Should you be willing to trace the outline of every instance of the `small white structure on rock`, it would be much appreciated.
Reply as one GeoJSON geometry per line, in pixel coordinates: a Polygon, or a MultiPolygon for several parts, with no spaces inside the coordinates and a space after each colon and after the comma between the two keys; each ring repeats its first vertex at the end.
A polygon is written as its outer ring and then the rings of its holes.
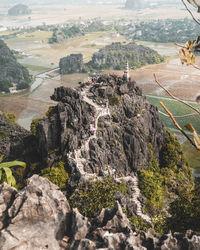
{"type": "Polygon", "coordinates": [[[123,77],[124,78],[127,80],[129,80],[130,76],[129,71],[129,65],[127,60],[126,66],[123,77]]]}

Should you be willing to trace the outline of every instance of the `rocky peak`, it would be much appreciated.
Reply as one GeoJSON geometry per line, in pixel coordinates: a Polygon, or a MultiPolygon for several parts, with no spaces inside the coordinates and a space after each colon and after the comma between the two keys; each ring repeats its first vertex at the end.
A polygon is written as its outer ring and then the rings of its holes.
{"type": "Polygon", "coordinates": [[[97,79],[93,79],[93,83],[80,83],[79,87],[74,89],[62,87],[55,89],[52,99],[59,102],[52,115],[40,121],[37,127],[40,146],[38,151],[43,152],[43,157],[46,157],[49,151],[59,147],[61,155],[66,155],[68,164],[72,173],[78,173],[82,176],[108,176],[115,168],[118,176],[123,175],[127,175],[134,171],[147,168],[149,159],[149,144],[151,144],[157,158],[159,158],[159,152],[164,142],[165,134],[164,127],[158,115],[157,109],[153,106],[142,96],[142,92],[134,81],[121,78],[114,75],[102,75],[97,79]],[[94,134],[90,129],[94,128],[94,134]]]}

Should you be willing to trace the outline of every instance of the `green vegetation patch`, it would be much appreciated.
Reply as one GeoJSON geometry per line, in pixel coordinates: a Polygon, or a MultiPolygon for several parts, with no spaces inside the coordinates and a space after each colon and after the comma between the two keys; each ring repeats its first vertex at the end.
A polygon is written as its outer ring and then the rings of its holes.
{"type": "Polygon", "coordinates": [[[10,132],[8,130],[4,129],[5,130],[1,130],[0,133],[0,141],[9,136],[10,134],[10,132]]]}
{"type": "Polygon", "coordinates": [[[49,119],[56,111],[56,107],[54,106],[50,106],[47,112],[46,111],[46,115],[49,119]]]}
{"type": "MultiPolygon", "coordinates": [[[[142,194],[145,198],[145,210],[152,218],[153,227],[155,232],[160,234],[167,233],[171,226],[172,222],[167,216],[168,210],[172,211],[171,206],[173,207],[173,202],[176,202],[177,198],[181,196],[183,190],[189,192],[194,185],[191,168],[189,167],[180,145],[169,131],[165,139],[165,143],[161,151],[160,163],[159,164],[155,158],[152,147],[149,143],[149,149],[150,157],[148,169],[139,171],[139,185],[142,194]]],[[[179,219],[178,214],[173,214],[177,220],[179,219]]]]}
{"type": "Polygon", "coordinates": [[[5,116],[7,122],[16,122],[16,116],[12,113],[7,113],[5,116]]]}
{"type": "Polygon", "coordinates": [[[147,222],[141,218],[137,218],[136,216],[133,216],[128,219],[135,225],[138,230],[146,231],[151,228],[151,224],[147,222]]]}
{"type": "Polygon", "coordinates": [[[109,98],[109,105],[112,106],[116,106],[120,105],[121,101],[121,100],[119,96],[113,96],[109,98]]]}
{"type": "Polygon", "coordinates": [[[35,136],[37,136],[37,128],[39,121],[43,120],[41,119],[33,119],[30,127],[31,133],[35,136]]]}
{"type": "Polygon", "coordinates": [[[101,181],[99,180],[92,183],[82,189],[80,189],[70,197],[70,205],[73,207],[77,207],[82,214],[90,218],[100,213],[103,208],[111,208],[114,206],[115,202],[115,193],[119,192],[125,194],[127,193],[127,187],[125,183],[117,183],[112,177],[108,177],[101,181]]]}
{"type": "Polygon", "coordinates": [[[42,177],[44,177],[48,179],[50,181],[56,185],[61,189],[66,189],[67,183],[67,179],[68,181],[69,176],[64,166],[64,162],[60,161],[57,166],[49,167],[42,170],[41,173],[42,177]]]}
{"type": "Polygon", "coordinates": [[[146,207],[146,211],[148,211],[152,216],[156,215],[157,212],[162,210],[164,207],[165,189],[164,191],[163,184],[163,176],[157,172],[153,172],[149,170],[141,170],[139,174],[139,181],[140,179],[139,185],[141,192],[145,197],[146,199],[146,204],[145,202],[146,207]]]}

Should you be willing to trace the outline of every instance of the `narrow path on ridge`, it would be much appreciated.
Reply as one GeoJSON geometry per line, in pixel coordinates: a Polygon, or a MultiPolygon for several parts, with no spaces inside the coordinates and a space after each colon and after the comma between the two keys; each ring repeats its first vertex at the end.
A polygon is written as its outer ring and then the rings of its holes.
{"type": "MultiPolygon", "coordinates": [[[[84,165],[86,161],[86,159],[82,157],[82,151],[84,151],[88,152],[89,150],[89,144],[92,139],[96,139],[97,137],[96,133],[98,125],[98,121],[100,117],[105,116],[111,116],[110,111],[108,107],[108,103],[106,106],[102,107],[96,103],[94,103],[90,98],[86,97],[91,86],[87,87],[81,92],[81,96],[82,96],[84,101],[94,107],[96,111],[95,118],[94,134],[89,137],[81,147],[80,149],[76,150],[75,150],[69,154],[69,158],[70,158],[75,161],[77,169],[81,175],[81,179],[85,181],[98,179],[102,179],[102,177],[98,177],[95,173],[91,174],[84,171],[84,165]]],[[[131,180],[134,185],[133,190],[134,188],[134,191],[131,196],[130,199],[135,205],[136,203],[136,212],[137,216],[150,223],[151,223],[151,220],[149,216],[144,214],[142,210],[141,202],[139,200],[140,196],[141,196],[139,187],[138,186],[138,178],[136,174],[134,177],[130,176],[128,176],[120,178],[116,178],[117,181],[120,182],[131,179],[131,180]]],[[[112,169],[109,173],[109,169],[108,172],[108,176],[112,169]]],[[[93,126],[93,124],[90,125],[93,126]]]]}

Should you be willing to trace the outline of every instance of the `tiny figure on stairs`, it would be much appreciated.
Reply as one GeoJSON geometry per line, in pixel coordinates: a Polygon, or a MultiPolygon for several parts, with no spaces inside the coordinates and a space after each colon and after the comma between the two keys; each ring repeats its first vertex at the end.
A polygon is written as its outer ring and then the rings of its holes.
{"type": "Polygon", "coordinates": [[[93,127],[91,127],[90,132],[91,137],[93,134],[94,136],[95,130],[95,128],[93,127]]]}

